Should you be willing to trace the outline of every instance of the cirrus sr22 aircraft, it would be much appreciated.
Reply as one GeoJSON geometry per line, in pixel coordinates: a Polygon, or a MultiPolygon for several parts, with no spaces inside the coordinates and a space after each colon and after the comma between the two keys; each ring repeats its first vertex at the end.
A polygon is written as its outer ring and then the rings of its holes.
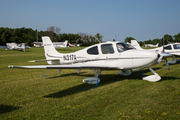
{"type": "Polygon", "coordinates": [[[78,74],[79,73],[81,69],[92,69],[93,71],[97,70],[95,76],[83,80],[83,82],[90,84],[95,84],[100,82],[99,76],[102,70],[106,69],[107,70],[113,69],[117,69],[121,70],[118,74],[126,76],[131,75],[131,72],[128,70],[138,70],[144,68],[149,68],[149,69],[154,75],[143,77],[143,80],[151,81],[153,82],[161,80],[161,78],[151,67],[151,66],[156,64],[157,62],[163,60],[161,59],[163,55],[163,57],[170,56],[170,54],[164,53],[158,54],[153,51],[144,51],[135,49],[134,47],[130,45],[123,42],[109,42],[96,44],[73,53],[64,53],[64,54],[57,52],[52,43],[52,42],[49,37],[42,37],[43,42],[44,46],[45,55],[46,59],[44,60],[34,60],[29,62],[34,62],[47,61],[48,65],[25,66],[9,66],[7,67],[14,68],[18,68],[39,69],[58,69],[59,74],[60,73],[62,68],[63,69],[77,69],[78,74]]]}

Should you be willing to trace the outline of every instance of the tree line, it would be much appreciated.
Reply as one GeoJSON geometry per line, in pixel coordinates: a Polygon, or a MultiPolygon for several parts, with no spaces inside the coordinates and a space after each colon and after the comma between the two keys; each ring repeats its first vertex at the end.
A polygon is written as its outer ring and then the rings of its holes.
{"type": "MultiPolygon", "coordinates": [[[[81,44],[83,46],[89,46],[97,43],[102,42],[102,40],[103,36],[98,33],[95,35],[89,35],[85,33],[79,33],[75,34],[69,33],[61,33],[61,28],[52,26],[49,27],[48,26],[46,31],[40,31],[34,30],[30,28],[24,28],[26,27],[11,29],[13,28],[5,28],[1,27],[0,30],[0,45],[6,45],[6,43],[13,43],[11,42],[18,43],[25,43],[30,46],[34,45],[32,43],[38,40],[40,42],[42,42],[41,36],[49,36],[53,42],[63,42],[66,40],[71,43],[81,44]]],[[[165,42],[165,44],[177,42],[180,42],[180,33],[179,33],[176,35],[172,36],[168,34],[166,34],[161,38],[160,39],[158,38],[151,40],[139,41],[139,43],[141,46],[145,44],[155,44],[159,43],[161,46],[163,43],[163,38],[165,42]]],[[[125,42],[131,42],[131,40],[135,40],[135,38],[131,37],[126,37],[124,41],[125,42]]],[[[114,38],[113,41],[115,41],[114,38]]]]}
{"type": "MultiPolygon", "coordinates": [[[[141,41],[137,42],[141,45],[139,46],[143,46],[145,44],[154,44],[154,45],[158,43],[159,43],[159,46],[162,46],[163,45],[163,41],[164,39],[164,43],[165,45],[169,43],[174,43],[179,42],[180,44],[180,33],[179,33],[176,35],[172,36],[168,34],[165,34],[161,39],[157,38],[152,40],[151,39],[149,40],[141,41]]],[[[131,37],[126,37],[124,42],[128,42],[131,43],[131,40],[137,40],[135,38],[131,37]]]]}
{"type": "Polygon", "coordinates": [[[41,36],[49,36],[53,42],[63,42],[66,40],[71,43],[81,44],[83,46],[87,46],[92,45],[98,43],[97,38],[101,43],[102,41],[103,36],[98,33],[97,34],[93,36],[94,35],[89,35],[85,33],[79,33],[75,34],[69,33],[60,33],[60,30],[62,30],[58,27],[50,26],[49,28],[48,26],[46,31],[40,31],[34,30],[30,28],[24,28],[26,27],[11,29],[13,28],[5,28],[1,27],[0,30],[0,45],[6,45],[6,43],[13,43],[11,42],[18,43],[25,43],[29,46],[30,46],[34,45],[32,43],[36,41],[41,42],[42,42],[41,36]]]}

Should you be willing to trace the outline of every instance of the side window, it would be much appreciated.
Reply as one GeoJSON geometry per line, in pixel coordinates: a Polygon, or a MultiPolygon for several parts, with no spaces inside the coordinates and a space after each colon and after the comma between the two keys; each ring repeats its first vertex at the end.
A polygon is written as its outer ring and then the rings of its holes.
{"type": "Polygon", "coordinates": [[[118,52],[123,52],[124,51],[124,47],[120,44],[117,44],[117,48],[118,52]]]}
{"type": "Polygon", "coordinates": [[[97,46],[95,46],[93,47],[88,49],[87,52],[88,54],[97,55],[99,54],[97,46]]]}
{"type": "Polygon", "coordinates": [[[114,53],[114,50],[112,44],[103,44],[102,46],[101,44],[101,49],[103,54],[110,54],[114,53]]]}
{"type": "Polygon", "coordinates": [[[164,47],[165,50],[172,50],[172,49],[171,45],[164,47]]]}

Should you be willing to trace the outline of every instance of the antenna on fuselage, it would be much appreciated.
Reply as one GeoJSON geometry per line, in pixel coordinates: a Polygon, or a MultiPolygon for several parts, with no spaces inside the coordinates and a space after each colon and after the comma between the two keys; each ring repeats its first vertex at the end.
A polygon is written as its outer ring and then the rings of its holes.
{"type": "Polygon", "coordinates": [[[100,43],[102,42],[100,41],[94,36],[95,39],[100,43]]]}

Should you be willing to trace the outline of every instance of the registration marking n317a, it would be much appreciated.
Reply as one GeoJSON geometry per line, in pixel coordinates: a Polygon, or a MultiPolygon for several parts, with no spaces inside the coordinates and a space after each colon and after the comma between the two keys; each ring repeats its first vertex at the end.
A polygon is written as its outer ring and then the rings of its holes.
{"type": "Polygon", "coordinates": [[[76,55],[72,55],[74,54],[70,55],[63,55],[63,60],[66,61],[76,61],[77,59],[76,55]]]}

